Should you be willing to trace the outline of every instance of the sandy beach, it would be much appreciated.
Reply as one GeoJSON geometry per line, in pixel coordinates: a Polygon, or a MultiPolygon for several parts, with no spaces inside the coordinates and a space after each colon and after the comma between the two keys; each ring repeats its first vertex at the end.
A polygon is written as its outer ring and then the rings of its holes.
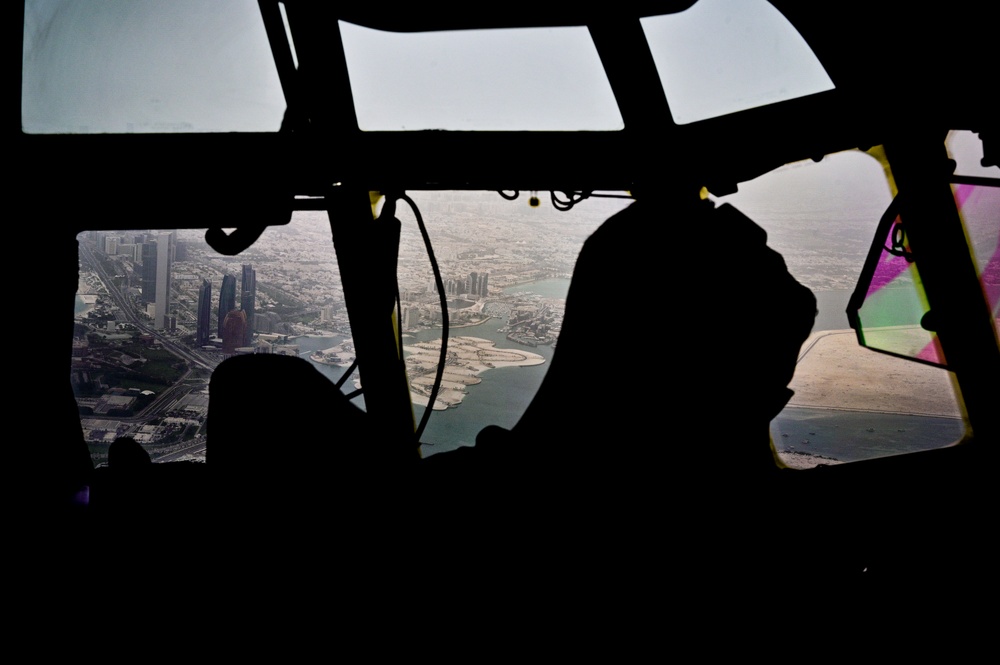
{"type": "Polygon", "coordinates": [[[822,331],[812,334],[803,345],[790,388],[796,392],[788,406],[896,413],[959,418],[961,413],[950,373],[943,369],[873,351],[859,346],[854,330],[822,331]]]}

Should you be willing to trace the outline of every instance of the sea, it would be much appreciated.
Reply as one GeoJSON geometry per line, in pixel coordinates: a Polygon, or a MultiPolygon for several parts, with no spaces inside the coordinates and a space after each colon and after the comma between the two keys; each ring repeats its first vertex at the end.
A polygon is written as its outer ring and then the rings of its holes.
{"type": "MultiPolygon", "coordinates": [[[[849,462],[944,447],[960,439],[966,430],[963,421],[951,418],[864,412],[844,410],[787,407],[772,422],[772,437],[778,454],[796,458],[799,465],[804,457],[815,463],[849,462]]],[[[481,374],[482,383],[468,387],[468,395],[457,407],[432,412],[421,438],[421,452],[426,456],[474,444],[477,433],[489,424],[509,428],[515,424],[532,399],[550,363],[554,350],[552,346],[539,346],[528,349],[546,358],[546,363],[534,366],[494,368],[481,374]]],[[[819,313],[813,331],[849,329],[845,312],[851,293],[845,290],[816,292],[819,313]]],[[[491,319],[478,325],[451,329],[451,335],[479,337],[493,341],[498,348],[524,348],[507,340],[501,329],[506,321],[491,319]]],[[[567,279],[548,279],[509,288],[513,291],[534,293],[547,298],[565,298],[569,283],[567,279]]],[[[313,351],[331,347],[342,341],[342,337],[303,337],[296,340],[302,356],[308,358],[313,351]]],[[[602,367],[594,386],[603,386],[609,399],[614,390],[614,367],[602,367]]],[[[431,329],[404,336],[404,344],[440,339],[441,329],[431,329]]],[[[346,369],[314,363],[320,371],[334,381],[340,379],[346,369]]],[[[414,405],[415,422],[423,417],[424,407],[414,405]]],[[[595,348],[612,343],[595,338],[595,348]]],[[[344,387],[345,391],[353,390],[353,383],[349,379],[344,387]]],[[[598,403],[602,394],[594,393],[593,400],[598,403]]],[[[627,405],[616,402],[618,408],[628,409],[627,405]]]]}
{"type": "MultiPolygon", "coordinates": [[[[958,441],[965,432],[965,422],[952,418],[827,409],[787,407],[772,421],[772,439],[779,455],[794,456],[799,464],[804,457],[815,463],[851,462],[943,447],[958,441]]],[[[421,438],[421,453],[427,456],[474,444],[477,433],[489,424],[509,428],[514,426],[533,398],[549,366],[554,350],[553,346],[544,345],[527,349],[546,358],[544,364],[522,367],[503,367],[487,370],[480,375],[482,382],[467,388],[468,394],[457,407],[432,412],[421,438]]],[[[814,331],[849,329],[845,311],[851,292],[847,290],[816,291],[818,310],[814,331]]],[[[498,348],[524,348],[506,339],[502,319],[490,319],[478,325],[451,329],[451,335],[477,337],[493,341],[498,348]]],[[[547,298],[565,298],[569,285],[569,279],[546,279],[508,288],[508,292],[528,292],[547,298]]],[[[306,336],[295,339],[301,356],[307,359],[314,351],[327,349],[344,341],[342,336],[306,336]]],[[[428,329],[404,336],[404,344],[440,339],[441,329],[428,329]]],[[[347,369],[309,361],[334,383],[340,379],[347,369]]],[[[604,385],[608,396],[615,388],[607,377],[614,375],[613,367],[606,367],[594,385],[604,385]]],[[[75,311],[78,316],[92,306],[78,296],[75,311]]],[[[415,423],[421,421],[425,408],[419,405],[413,405],[415,423]]],[[[354,390],[353,377],[349,377],[342,388],[346,393],[354,390]]],[[[357,405],[364,409],[363,395],[354,399],[357,405]]],[[[598,347],[610,343],[597,338],[594,343],[598,347]]],[[[602,395],[595,393],[592,400],[599,401],[602,395]]]]}
{"type": "MultiPolygon", "coordinates": [[[[476,435],[488,424],[508,428],[513,427],[532,399],[549,367],[554,350],[552,346],[524,347],[506,339],[506,333],[500,330],[507,322],[496,318],[474,326],[450,327],[451,336],[470,336],[493,341],[498,348],[515,348],[527,350],[544,357],[547,362],[537,365],[518,367],[499,367],[485,371],[480,375],[481,383],[468,387],[468,394],[457,407],[432,411],[421,439],[423,456],[474,444],[476,435]]],[[[565,279],[548,279],[509,288],[510,292],[529,292],[548,298],[565,298],[569,282],[565,279]]],[[[296,339],[302,357],[308,358],[314,350],[328,348],[341,342],[343,337],[305,337],[296,339]]],[[[404,335],[404,345],[440,339],[441,329],[428,329],[404,335]]],[[[344,374],[345,368],[314,363],[319,370],[335,382],[344,374]]],[[[415,422],[421,422],[425,408],[419,405],[413,405],[415,422]]],[[[346,393],[354,389],[350,378],[343,387],[346,393]]]]}

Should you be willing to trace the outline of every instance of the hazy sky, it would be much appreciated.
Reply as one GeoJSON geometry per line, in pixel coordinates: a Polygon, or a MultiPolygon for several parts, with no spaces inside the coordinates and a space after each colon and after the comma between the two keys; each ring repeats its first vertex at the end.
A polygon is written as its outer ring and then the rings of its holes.
{"type": "MultiPolygon", "coordinates": [[[[22,118],[26,132],[275,131],[280,124],[284,102],[255,0],[101,0],[30,0],[26,3],[22,118]]],[[[364,129],[617,130],[623,123],[587,29],[582,27],[428,33],[384,33],[344,24],[346,51],[361,124],[364,129]]],[[[797,32],[765,0],[702,0],[685,12],[642,20],[676,121],[682,123],[828,89],[833,84],[797,32]]]]}
{"type": "MultiPolygon", "coordinates": [[[[36,133],[78,133],[277,131],[285,105],[256,0],[28,0],[25,5],[25,33],[21,120],[25,131],[36,133]]],[[[341,23],[360,124],[363,129],[618,130],[623,123],[588,32],[584,27],[424,33],[386,33],[341,23]]],[[[641,19],[676,122],[684,123],[831,88],[832,82],[798,34],[766,0],[701,0],[684,13],[641,19]]],[[[965,133],[952,145],[970,174],[999,174],[977,166],[982,147],[965,133]]]]}

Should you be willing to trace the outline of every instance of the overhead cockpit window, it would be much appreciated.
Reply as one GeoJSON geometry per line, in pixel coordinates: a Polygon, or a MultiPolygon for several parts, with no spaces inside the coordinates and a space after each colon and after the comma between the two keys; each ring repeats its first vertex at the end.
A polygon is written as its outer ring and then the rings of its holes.
{"type": "Polygon", "coordinates": [[[25,3],[23,53],[21,123],[23,132],[38,134],[226,132],[271,132],[279,129],[286,106],[257,2],[250,0],[234,0],[224,3],[207,3],[196,0],[153,0],[139,3],[128,0],[93,2],[86,0],[29,0],[25,3]]]}
{"type": "Polygon", "coordinates": [[[688,10],[674,14],[643,18],[641,21],[675,124],[686,124],[833,89],[834,84],[808,44],[782,14],[764,0],[701,0],[688,10]]]}
{"type": "Polygon", "coordinates": [[[366,131],[442,130],[495,131],[615,131],[623,128],[624,123],[596,49],[586,27],[478,30],[412,33],[384,32],[341,22],[340,26],[359,126],[366,131]]]}

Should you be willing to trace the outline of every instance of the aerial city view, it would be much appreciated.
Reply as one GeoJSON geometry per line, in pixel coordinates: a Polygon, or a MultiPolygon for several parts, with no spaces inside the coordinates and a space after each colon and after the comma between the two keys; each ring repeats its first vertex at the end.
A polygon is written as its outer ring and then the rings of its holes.
{"type": "MultiPolygon", "coordinates": [[[[269,227],[256,243],[237,257],[218,254],[204,242],[204,229],[91,231],[78,235],[80,268],[71,379],[94,464],[104,464],[111,441],[124,436],[135,438],[155,461],[205,460],[209,438],[205,429],[210,373],[222,360],[235,354],[265,353],[295,355],[307,359],[334,382],[342,377],[354,361],[352,338],[326,212],[297,212],[287,226],[269,227]]],[[[965,429],[947,371],[860,349],[843,312],[869,248],[876,223],[891,198],[879,165],[863,153],[842,153],[817,164],[792,165],[750,183],[722,200],[738,207],[768,231],[769,244],[783,254],[791,273],[817,295],[820,310],[812,337],[804,345],[792,387],[796,395],[771,427],[775,448],[787,465],[803,467],[844,462],[951,444],[965,429]]],[[[607,218],[630,203],[626,197],[588,198],[568,211],[556,210],[543,194],[541,206],[529,206],[525,193],[511,202],[495,192],[411,192],[426,222],[447,294],[451,333],[443,382],[421,442],[424,456],[474,443],[476,432],[487,425],[513,426],[537,389],[557,344],[569,282],[582,242],[607,218]]],[[[423,414],[437,368],[442,318],[430,262],[412,213],[401,203],[396,214],[403,224],[397,272],[403,338],[415,415],[423,414]]],[[[654,335],[608,303],[594,327],[595,355],[611,357],[626,335],[654,335]],[[616,318],[623,335],[608,335],[600,321],[616,318]]],[[[364,388],[355,370],[341,388],[347,394],[364,388]]],[[[724,264],[724,251],[706,250],[697,260],[724,264]]],[[[615,273],[624,288],[642,288],[615,273]]],[[[734,296],[746,276],[733,276],[734,296]]],[[[651,307],[659,296],[651,289],[651,307]]]]}
{"type": "MultiPolygon", "coordinates": [[[[108,445],[119,436],[132,436],[157,460],[205,458],[208,385],[212,369],[228,356],[247,353],[289,354],[307,358],[332,379],[339,378],[353,362],[351,334],[326,212],[299,212],[287,226],[270,228],[248,251],[234,258],[218,254],[204,242],[204,229],[104,231],[82,233],[72,376],[84,430],[96,464],[103,463],[108,445]]],[[[447,293],[452,336],[449,363],[434,409],[459,411],[464,398],[478,388],[484,371],[503,372],[513,367],[531,368],[529,380],[536,388],[559,332],[565,294],[575,259],[585,238],[605,219],[629,202],[621,198],[591,199],[568,213],[547,207],[530,208],[525,197],[509,202],[493,192],[422,192],[414,195],[428,226],[447,293]]],[[[397,211],[403,224],[398,271],[403,331],[415,409],[425,406],[437,364],[441,321],[440,302],[422,239],[406,206],[397,211]]],[[[350,378],[360,388],[357,371],[350,378]]]]}

